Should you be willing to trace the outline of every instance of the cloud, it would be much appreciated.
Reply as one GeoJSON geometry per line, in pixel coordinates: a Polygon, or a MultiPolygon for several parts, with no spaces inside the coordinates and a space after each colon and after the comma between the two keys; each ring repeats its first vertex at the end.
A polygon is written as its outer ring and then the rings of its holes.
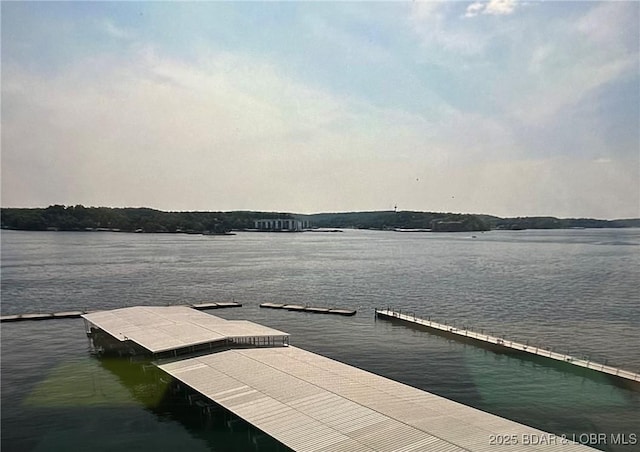
{"type": "Polygon", "coordinates": [[[430,58],[434,59],[439,58],[439,54],[445,55],[450,51],[467,56],[476,56],[484,52],[489,37],[480,35],[475,30],[465,28],[453,21],[452,17],[458,17],[458,7],[457,2],[414,2],[411,7],[408,17],[410,26],[421,39],[423,46],[431,51],[430,58]]]}
{"type": "MultiPolygon", "coordinates": [[[[563,67],[551,65],[558,61],[557,53],[555,53],[556,58],[549,57],[543,70],[538,69],[541,78],[532,78],[528,90],[513,98],[511,113],[522,122],[535,123],[547,123],[558,119],[557,114],[565,111],[572,106],[578,104],[596,90],[622,77],[637,66],[637,58],[632,56],[617,58],[613,55],[606,58],[589,61],[585,59],[571,66],[567,65],[563,67]]],[[[539,54],[544,54],[547,50],[541,49],[534,54],[530,63],[531,68],[540,67],[542,63],[539,54]]],[[[564,52],[564,49],[556,49],[554,52],[564,52]]]]}
{"type": "Polygon", "coordinates": [[[465,17],[474,17],[480,14],[484,11],[486,7],[486,3],[476,2],[467,7],[465,17]]]}
{"type": "MultiPolygon", "coordinates": [[[[365,164],[382,168],[375,174],[383,174],[385,165],[394,160],[429,159],[439,151],[429,148],[429,137],[435,126],[418,116],[341,97],[301,84],[268,62],[254,56],[219,53],[203,55],[198,65],[185,64],[147,49],[130,59],[90,58],[58,77],[46,78],[21,69],[8,70],[3,85],[3,156],[3,173],[20,175],[19,178],[3,177],[3,197],[19,205],[29,205],[36,199],[75,204],[138,205],[154,200],[154,205],[169,208],[266,208],[304,211],[306,206],[293,204],[309,181],[333,180],[342,167],[357,168],[365,164]]],[[[347,179],[326,189],[331,199],[349,186],[347,179]]],[[[307,198],[306,205],[316,202],[307,198]]]]}
{"type": "Polygon", "coordinates": [[[515,0],[490,0],[485,9],[483,13],[491,15],[506,15],[511,14],[514,12],[516,4],[515,0]]]}
{"type": "Polygon", "coordinates": [[[438,15],[441,8],[446,2],[440,1],[416,1],[411,4],[411,14],[414,20],[420,21],[428,19],[438,15]]]}
{"type": "Polygon", "coordinates": [[[592,42],[606,49],[617,51],[625,49],[637,51],[640,8],[639,2],[603,2],[597,4],[579,19],[575,25],[576,30],[592,42]]]}
{"type": "Polygon", "coordinates": [[[455,180],[468,180],[475,189],[456,196],[465,207],[465,211],[476,211],[473,207],[502,216],[508,216],[510,212],[519,212],[519,215],[528,216],[548,215],[552,210],[557,215],[567,217],[594,217],[603,218],[640,217],[640,183],[637,159],[611,161],[605,165],[601,163],[584,159],[571,159],[560,157],[549,158],[531,160],[492,162],[461,169],[455,176],[455,180]],[[575,193],[582,193],[583,195],[576,199],[575,193]],[[607,186],[607,190],[600,189],[607,186]]]}
{"type": "MultiPolygon", "coordinates": [[[[565,23],[549,22],[545,32],[554,39],[535,39],[530,46],[521,45],[521,55],[529,60],[524,65],[514,59],[514,71],[526,67],[527,71],[517,78],[527,83],[521,88],[521,95],[515,96],[511,112],[523,122],[544,123],[560,120],[556,115],[566,113],[570,108],[590,98],[604,87],[638,78],[640,63],[638,48],[638,15],[640,8],[638,2],[606,2],[594,6],[577,18],[574,24],[567,27],[565,23]]],[[[591,104],[596,105],[597,98],[591,104]]]]}
{"type": "Polygon", "coordinates": [[[113,38],[121,40],[129,40],[134,38],[135,36],[133,32],[117,26],[110,20],[107,19],[102,22],[102,30],[108,35],[113,38]]]}
{"type": "Polygon", "coordinates": [[[491,118],[450,109],[434,120],[396,108],[374,106],[360,99],[344,97],[301,83],[281,68],[255,55],[212,52],[202,55],[196,65],[163,56],[149,46],[127,57],[91,57],[57,77],[40,76],[21,68],[7,69],[3,83],[3,188],[3,199],[12,199],[12,205],[70,204],[141,205],[170,209],[263,209],[303,211],[329,209],[367,209],[390,208],[399,198],[416,209],[427,209],[445,185],[448,170],[506,157],[515,145],[508,130],[491,118]],[[430,193],[411,193],[417,170],[432,175],[424,180],[442,181],[430,186],[430,193]]]}
{"type": "Polygon", "coordinates": [[[469,18],[477,16],[481,14],[490,15],[508,15],[514,13],[516,6],[516,0],[491,0],[488,2],[475,2],[468,6],[466,10],[465,17],[469,18]]]}
{"type": "Polygon", "coordinates": [[[309,212],[327,210],[386,209],[397,203],[404,209],[485,212],[499,214],[551,214],[611,217],[631,215],[637,176],[613,154],[610,163],[536,160],[517,161],[530,150],[515,132],[514,124],[496,117],[449,107],[436,120],[395,108],[376,106],[358,98],[345,97],[304,83],[273,62],[253,54],[217,52],[203,53],[195,64],[164,56],[149,46],[127,56],[94,56],[55,77],[39,75],[18,67],[3,68],[2,197],[14,206],[45,205],[54,203],[96,205],[141,205],[174,210],[258,209],[309,212]],[[594,184],[581,184],[582,177],[594,184]],[[606,166],[606,175],[597,173],[606,166]]]}
{"type": "MultiPolygon", "coordinates": [[[[558,13],[557,4],[542,3],[507,20],[464,20],[467,4],[442,2],[410,5],[385,4],[383,9],[367,9],[376,27],[361,19],[336,23],[306,16],[279,38],[266,42],[263,31],[241,43],[235,23],[226,36],[238,37],[229,44],[196,31],[173,46],[138,25],[129,32],[113,16],[114,29],[99,19],[82,24],[105,24],[101,30],[74,30],[58,44],[50,33],[51,49],[66,48],[62,63],[48,64],[59,55],[48,47],[34,54],[14,51],[3,61],[2,205],[29,206],[58,203],[96,205],[144,205],[166,209],[262,209],[306,212],[325,210],[386,209],[397,203],[403,209],[573,216],[633,216],[637,209],[638,167],[637,107],[637,44],[630,38],[638,24],[626,19],[617,32],[611,22],[638,5],[604,9],[601,5],[572,4],[570,17],[558,13]],[[389,18],[412,12],[404,24],[389,18]],[[65,43],[85,42],[80,37],[90,36],[80,50],[65,43]],[[292,35],[300,38],[293,46],[283,45],[292,35]]],[[[31,42],[27,32],[11,42],[31,42]]],[[[490,4],[477,2],[483,15],[490,4]]],[[[349,11],[357,16],[357,3],[349,11]]]]}

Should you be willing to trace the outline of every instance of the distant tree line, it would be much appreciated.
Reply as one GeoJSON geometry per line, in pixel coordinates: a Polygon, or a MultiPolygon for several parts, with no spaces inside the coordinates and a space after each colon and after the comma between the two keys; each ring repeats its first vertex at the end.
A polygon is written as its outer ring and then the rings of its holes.
{"type": "Polygon", "coordinates": [[[277,219],[290,219],[295,218],[309,221],[313,227],[336,228],[352,228],[386,230],[393,229],[425,229],[448,232],[465,231],[484,231],[492,229],[514,230],[527,229],[598,228],[640,227],[640,219],[605,220],[589,219],[560,219],[553,217],[528,217],[506,218],[484,215],[406,211],[386,211],[331,213],[304,215],[285,213],[246,211],[216,212],[167,212],[146,208],[117,208],[53,205],[46,208],[2,208],[0,214],[2,229],[79,231],[96,230],[115,230],[129,232],[151,232],[220,233],[253,228],[255,220],[264,218],[277,219]]]}
{"type": "Polygon", "coordinates": [[[375,211],[369,212],[326,213],[304,216],[316,227],[342,228],[377,229],[383,230],[388,229],[431,229],[445,231],[482,231],[489,230],[489,224],[476,215],[464,214],[404,211],[375,211]]]}
{"type": "Polygon", "coordinates": [[[46,208],[1,208],[1,221],[3,229],[80,231],[108,229],[129,232],[179,232],[200,233],[205,232],[220,233],[254,227],[254,220],[262,218],[292,218],[291,214],[243,211],[227,212],[167,212],[146,208],[117,208],[53,205],[46,208]]]}
{"type": "Polygon", "coordinates": [[[560,219],[553,217],[527,217],[503,218],[487,215],[480,215],[445,213],[406,211],[375,211],[371,212],[327,213],[304,216],[304,218],[310,220],[313,225],[320,227],[340,228],[391,229],[430,229],[434,231],[454,232],[459,231],[484,231],[492,229],[514,230],[531,229],[601,228],[640,227],[640,219],[601,220],[584,218],[572,219],[560,219]]]}
{"type": "Polygon", "coordinates": [[[585,218],[567,218],[561,219],[553,217],[526,217],[506,218],[490,217],[486,216],[482,219],[493,229],[515,230],[534,229],[558,229],[581,228],[613,228],[640,227],[640,218],[631,219],[604,220],[585,218]]]}

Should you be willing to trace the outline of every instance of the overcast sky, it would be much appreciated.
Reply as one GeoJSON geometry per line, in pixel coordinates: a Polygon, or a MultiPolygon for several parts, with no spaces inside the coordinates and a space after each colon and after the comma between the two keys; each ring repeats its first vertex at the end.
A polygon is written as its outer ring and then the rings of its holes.
{"type": "Polygon", "coordinates": [[[51,204],[124,207],[143,206],[166,210],[262,210],[304,213],[362,210],[423,210],[519,216],[542,215],[607,218],[640,217],[640,2],[549,2],[493,0],[486,2],[214,2],[183,3],[167,2],[2,2],[2,207],[45,207],[51,204]]]}

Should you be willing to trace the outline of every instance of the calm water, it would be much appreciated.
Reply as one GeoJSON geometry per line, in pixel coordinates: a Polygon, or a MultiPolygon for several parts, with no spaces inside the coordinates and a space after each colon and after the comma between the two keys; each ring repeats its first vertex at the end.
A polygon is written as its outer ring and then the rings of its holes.
{"type": "MultiPolygon", "coordinates": [[[[113,308],[137,305],[159,305],[231,300],[242,302],[243,308],[211,312],[226,318],[246,318],[292,333],[292,344],[546,431],[568,435],[590,433],[640,435],[640,394],[611,385],[606,379],[589,378],[551,366],[494,353],[373,318],[374,308],[391,306],[437,320],[488,331],[640,372],[640,229],[619,230],[597,230],[490,232],[476,235],[350,231],[339,233],[268,234],[244,233],[229,237],[155,234],[2,232],[1,314],[113,308]],[[336,317],[258,309],[266,301],[357,308],[356,317],[336,317]]],[[[236,450],[243,447],[246,435],[205,424],[191,409],[165,402],[154,405],[132,390],[127,378],[90,356],[82,320],[2,323],[1,353],[2,401],[2,450],[67,450],[79,447],[100,450],[236,450]]],[[[638,445],[591,444],[605,450],[640,450],[638,445]]]]}

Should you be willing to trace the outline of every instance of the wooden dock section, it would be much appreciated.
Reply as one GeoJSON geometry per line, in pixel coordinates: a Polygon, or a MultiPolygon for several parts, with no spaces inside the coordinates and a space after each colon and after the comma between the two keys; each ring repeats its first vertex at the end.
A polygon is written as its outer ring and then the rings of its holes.
{"type": "Polygon", "coordinates": [[[469,340],[485,345],[490,345],[494,349],[506,351],[516,351],[576,366],[605,374],[631,382],[633,386],[640,388],[640,374],[584,359],[527,344],[509,340],[494,336],[459,328],[425,319],[419,318],[414,315],[388,309],[384,310],[375,310],[377,318],[396,320],[423,327],[456,339],[469,340]]]}
{"type": "Polygon", "coordinates": [[[278,309],[286,310],[290,311],[303,312],[325,314],[330,314],[346,316],[352,316],[356,314],[357,310],[341,309],[322,307],[314,307],[303,305],[286,304],[274,303],[263,303],[259,305],[261,308],[278,309]]]}

